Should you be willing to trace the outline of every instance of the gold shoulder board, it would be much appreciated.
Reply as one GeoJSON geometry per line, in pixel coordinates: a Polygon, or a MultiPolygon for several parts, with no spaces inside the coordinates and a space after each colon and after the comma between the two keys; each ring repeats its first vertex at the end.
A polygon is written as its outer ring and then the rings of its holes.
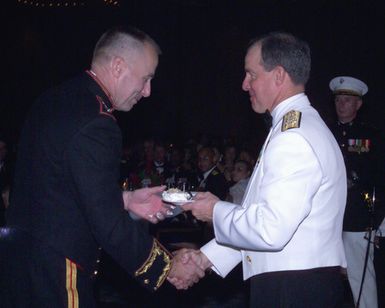
{"type": "Polygon", "coordinates": [[[298,128],[300,127],[301,117],[301,112],[293,110],[290,111],[284,115],[282,125],[281,131],[283,132],[289,129],[294,128],[298,128]]]}

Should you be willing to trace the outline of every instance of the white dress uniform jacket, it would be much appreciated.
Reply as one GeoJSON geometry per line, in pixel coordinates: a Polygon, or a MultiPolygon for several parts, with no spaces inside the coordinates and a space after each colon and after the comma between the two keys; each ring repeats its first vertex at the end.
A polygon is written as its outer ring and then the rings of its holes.
{"type": "Polygon", "coordinates": [[[288,270],[298,270],[334,266],[346,267],[346,263],[342,239],[342,224],[347,192],[345,166],[338,144],[318,113],[311,105],[306,95],[302,93],[291,97],[282,102],[272,111],[273,125],[259,156],[258,161],[251,177],[241,206],[222,201],[217,202],[214,208],[213,219],[215,238],[200,249],[213,264],[213,269],[224,278],[239,262],[243,262],[243,275],[245,280],[260,273],[288,270]],[[284,115],[293,110],[301,112],[299,126],[283,130],[284,115]]]}

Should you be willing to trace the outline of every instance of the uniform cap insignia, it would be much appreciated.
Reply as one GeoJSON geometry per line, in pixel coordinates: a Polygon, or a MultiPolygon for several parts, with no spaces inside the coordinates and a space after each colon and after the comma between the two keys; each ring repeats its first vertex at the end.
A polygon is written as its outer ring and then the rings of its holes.
{"type": "Polygon", "coordinates": [[[291,111],[290,111],[284,115],[282,125],[281,131],[283,132],[289,129],[294,128],[299,128],[300,126],[301,116],[301,112],[293,110],[291,111]]]}

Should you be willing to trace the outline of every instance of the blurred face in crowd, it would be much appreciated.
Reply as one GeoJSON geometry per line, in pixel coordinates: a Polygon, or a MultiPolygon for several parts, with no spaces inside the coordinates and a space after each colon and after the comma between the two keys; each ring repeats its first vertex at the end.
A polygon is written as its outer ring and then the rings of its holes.
{"type": "Polygon", "coordinates": [[[154,160],[157,162],[165,162],[166,154],[166,149],[162,146],[158,146],[160,145],[156,146],[155,145],[154,154],[154,160]]]}
{"type": "Polygon", "coordinates": [[[250,171],[246,163],[244,162],[236,162],[234,166],[234,168],[232,172],[232,180],[235,182],[239,182],[240,180],[248,178],[250,175],[250,171]]]}
{"type": "Polygon", "coordinates": [[[362,100],[361,98],[357,96],[347,95],[336,95],[335,98],[335,105],[336,111],[339,121],[343,123],[347,123],[355,119],[357,115],[357,113],[360,108],[362,104],[362,100]]]}
{"type": "Polygon", "coordinates": [[[230,146],[226,148],[224,156],[225,161],[229,162],[233,162],[235,160],[237,152],[235,147],[234,146],[230,146]]]}
{"type": "Polygon", "coordinates": [[[148,161],[153,159],[154,153],[154,141],[152,140],[145,140],[143,144],[143,148],[145,159],[148,160],[148,161]]]}
{"type": "Polygon", "coordinates": [[[0,140],[0,162],[4,160],[7,154],[7,147],[6,143],[0,140]]]}
{"type": "Polygon", "coordinates": [[[170,161],[171,165],[175,167],[179,166],[181,164],[182,160],[182,154],[180,150],[176,148],[173,148],[171,152],[170,161]]]}
{"type": "Polygon", "coordinates": [[[214,164],[217,164],[218,162],[221,158],[221,154],[219,150],[217,149],[219,148],[213,147],[214,155],[214,164]]]}
{"type": "Polygon", "coordinates": [[[136,51],[132,51],[129,56],[129,61],[121,57],[114,61],[116,71],[119,76],[113,89],[111,92],[114,102],[114,109],[122,111],[128,111],[143,97],[149,97],[151,93],[151,81],[155,74],[155,71],[158,64],[158,56],[154,48],[148,44],[144,44],[143,49],[136,51]]]}
{"type": "Polygon", "coordinates": [[[255,160],[251,153],[245,150],[244,150],[239,153],[239,159],[247,162],[252,166],[255,164],[255,160]]]}
{"type": "Polygon", "coordinates": [[[242,84],[242,89],[248,92],[253,110],[258,113],[265,113],[267,110],[272,111],[275,106],[274,102],[276,94],[275,84],[274,80],[275,76],[275,69],[271,70],[270,72],[266,71],[262,64],[261,52],[261,48],[258,43],[249,49],[245,58],[245,77],[242,84]]]}
{"type": "Polygon", "coordinates": [[[199,151],[198,156],[198,167],[201,172],[205,172],[209,170],[215,165],[214,158],[214,153],[208,149],[207,148],[203,148],[199,151]]]}

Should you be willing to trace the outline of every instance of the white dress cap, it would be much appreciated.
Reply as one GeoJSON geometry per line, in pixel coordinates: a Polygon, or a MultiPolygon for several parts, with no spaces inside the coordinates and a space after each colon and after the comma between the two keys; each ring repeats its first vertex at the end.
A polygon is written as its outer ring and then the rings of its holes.
{"type": "Polygon", "coordinates": [[[346,76],[340,76],[332,79],[329,84],[329,88],[332,90],[335,95],[350,95],[362,97],[364,95],[368,92],[368,88],[366,84],[360,80],[352,77],[346,76]]]}

